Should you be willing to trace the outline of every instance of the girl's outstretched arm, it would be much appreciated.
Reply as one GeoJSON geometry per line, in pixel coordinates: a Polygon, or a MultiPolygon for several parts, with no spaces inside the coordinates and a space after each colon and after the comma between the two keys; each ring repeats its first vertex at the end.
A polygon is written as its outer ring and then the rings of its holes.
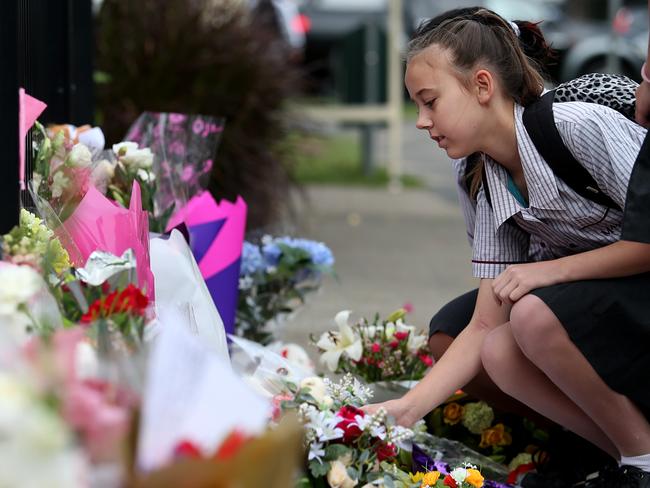
{"type": "Polygon", "coordinates": [[[510,305],[499,303],[492,292],[492,279],[481,279],[476,307],[473,316],[468,325],[454,341],[446,352],[421,381],[410,391],[399,399],[363,407],[366,412],[374,412],[380,407],[384,407],[401,425],[410,426],[461,388],[474,378],[481,368],[481,350],[484,339],[491,330],[503,324],[509,319],[510,305]]]}
{"type": "Polygon", "coordinates": [[[603,279],[629,276],[650,271],[650,244],[645,243],[622,240],[600,248],[553,260],[509,266],[506,270],[493,280],[493,289],[496,296],[501,300],[508,303],[514,303],[533,289],[567,282],[591,279],[603,279]]]}

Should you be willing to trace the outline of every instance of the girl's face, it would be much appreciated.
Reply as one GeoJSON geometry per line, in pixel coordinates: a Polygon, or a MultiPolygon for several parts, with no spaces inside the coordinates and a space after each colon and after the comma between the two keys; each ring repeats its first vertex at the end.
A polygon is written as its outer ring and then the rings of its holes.
{"type": "Polygon", "coordinates": [[[418,108],[417,128],[427,131],[432,139],[436,141],[441,148],[445,149],[450,158],[459,159],[479,150],[479,129],[482,120],[485,115],[472,86],[467,87],[460,81],[458,73],[450,64],[448,52],[434,45],[413,57],[406,68],[405,83],[411,98],[418,108]]]}

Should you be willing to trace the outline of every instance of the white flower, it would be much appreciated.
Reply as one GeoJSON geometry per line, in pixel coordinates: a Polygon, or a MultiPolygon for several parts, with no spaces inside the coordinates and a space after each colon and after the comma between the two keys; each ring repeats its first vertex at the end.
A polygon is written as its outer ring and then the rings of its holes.
{"type": "Polygon", "coordinates": [[[88,343],[84,341],[79,341],[75,348],[74,357],[74,365],[75,375],[80,381],[90,379],[97,378],[99,370],[99,363],[97,354],[94,348],[88,343]]]}
{"type": "Polygon", "coordinates": [[[343,438],[344,430],[335,426],[340,422],[340,418],[336,417],[331,411],[320,411],[314,408],[308,410],[309,420],[305,425],[306,428],[313,430],[319,442],[326,442],[332,440],[343,438]]]}
{"type": "Polygon", "coordinates": [[[130,166],[134,168],[141,168],[146,169],[151,167],[153,163],[153,154],[149,148],[139,149],[130,151],[124,156],[120,157],[120,161],[126,166],[130,166]]]}
{"type": "Polygon", "coordinates": [[[336,371],[341,355],[345,352],[349,358],[355,361],[361,360],[362,352],[362,343],[361,339],[353,330],[348,323],[348,321],[351,311],[343,311],[336,314],[335,321],[339,328],[339,332],[328,332],[324,333],[316,344],[321,350],[325,351],[321,356],[320,361],[326,364],[329,370],[333,372],[336,371]]]}
{"type": "Polygon", "coordinates": [[[467,477],[468,475],[467,469],[462,467],[458,467],[451,471],[450,475],[458,484],[462,484],[467,477]]]}
{"type": "Polygon", "coordinates": [[[153,163],[153,154],[149,148],[138,149],[138,144],[133,142],[126,141],[113,145],[113,151],[123,165],[136,169],[147,169],[151,167],[153,163]]]}
{"type": "Polygon", "coordinates": [[[327,395],[327,389],[322,379],[317,376],[304,378],[300,383],[300,388],[308,388],[310,394],[319,404],[323,404],[327,395]]]}
{"type": "Polygon", "coordinates": [[[91,180],[96,188],[101,192],[105,193],[107,185],[112,179],[114,175],[115,170],[115,166],[110,162],[105,159],[97,163],[92,171],[91,176],[91,180]]]}
{"type": "Polygon", "coordinates": [[[88,147],[80,143],[76,143],[66,158],[69,164],[75,167],[81,168],[85,168],[91,165],[92,161],[92,155],[88,147]]]}
{"type": "Polygon", "coordinates": [[[19,266],[6,263],[0,264],[0,315],[9,315],[15,313],[20,305],[28,302],[44,285],[43,280],[36,270],[28,266],[19,266]]]}
{"type": "Polygon", "coordinates": [[[327,475],[327,480],[330,487],[335,488],[352,488],[356,486],[358,482],[350,478],[345,465],[341,461],[337,460],[331,463],[331,467],[327,475]]]}
{"type": "Polygon", "coordinates": [[[427,341],[427,337],[424,335],[409,334],[407,345],[408,350],[414,353],[416,352],[426,345],[427,341]]]}
{"type": "Polygon", "coordinates": [[[396,331],[399,332],[407,332],[411,335],[413,335],[417,332],[415,326],[405,324],[402,320],[403,319],[398,319],[395,325],[396,331]]]}
{"type": "Polygon", "coordinates": [[[297,344],[293,343],[283,343],[279,341],[275,341],[267,346],[268,349],[280,355],[289,362],[296,365],[305,370],[306,374],[315,374],[314,369],[314,365],[305,349],[297,344]]]}
{"type": "Polygon", "coordinates": [[[322,464],[322,458],[325,454],[325,450],[323,448],[323,443],[319,442],[315,442],[310,445],[308,456],[309,461],[316,459],[322,464]]]}
{"type": "Polygon", "coordinates": [[[0,486],[19,486],[28,488],[46,486],[55,488],[60,487],[77,486],[82,465],[82,461],[78,454],[70,449],[72,438],[65,424],[56,412],[46,407],[26,384],[24,380],[0,373],[0,432],[2,436],[2,456],[0,456],[0,486]]]}
{"type": "Polygon", "coordinates": [[[140,180],[146,183],[155,181],[155,174],[151,172],[141,168],[137,170],[137,175],[140,180]]]}
{"type": "Polygon", "coordinates": [[[112,147],[114,154],[118,157],[125,155],[129,152],[138,149],[138,144],[134,142],[125,141],[120,143],[114,144],[112,147]]]}
{"type": "Polygon", "coordinates": [[[52,181],[52,198],[58,198],[62,196],[64,189],[69,185],[70,181],[61,171],[54,173],[52,181]]]}

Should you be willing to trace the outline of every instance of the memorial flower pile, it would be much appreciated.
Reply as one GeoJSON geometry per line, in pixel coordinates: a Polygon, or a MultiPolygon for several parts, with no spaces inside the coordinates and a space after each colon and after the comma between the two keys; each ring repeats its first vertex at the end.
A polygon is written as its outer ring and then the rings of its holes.
{"type": "Polygon", "coordinates": [[[426,335],[417,333],[415,327],[404,323],[405,309],[400,309],[382,321],[377,315],[372,322],[362,318],[354,322],[350,322],[351,311],[340,311],[335,318],[338,330],[324,332],[315,343],[321,353],[320,359],[330,372],[343,373],[349,372],[367,382],[413,380],[421,379],[433,362],[428,350],[426,335]]]}

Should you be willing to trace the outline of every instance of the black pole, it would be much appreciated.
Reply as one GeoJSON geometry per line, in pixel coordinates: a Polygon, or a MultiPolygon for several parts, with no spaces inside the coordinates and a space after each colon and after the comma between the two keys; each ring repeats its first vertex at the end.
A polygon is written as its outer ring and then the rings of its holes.
{"type": "Polygon", "coordinates": [[[18,185],[19,175],[18,166],[19,156],[18,105],[19,67],[19,57],[18,32],[25,25],[19,17],[19,10],[26,7],[26,0],[14,0],[3,3],[0,19],[0,59],[4,67],[0,72],[0,146],[2,150],[0,154],[0,234],[6,233],[18,222],[19,200],[19,189],[18,185]]]}

